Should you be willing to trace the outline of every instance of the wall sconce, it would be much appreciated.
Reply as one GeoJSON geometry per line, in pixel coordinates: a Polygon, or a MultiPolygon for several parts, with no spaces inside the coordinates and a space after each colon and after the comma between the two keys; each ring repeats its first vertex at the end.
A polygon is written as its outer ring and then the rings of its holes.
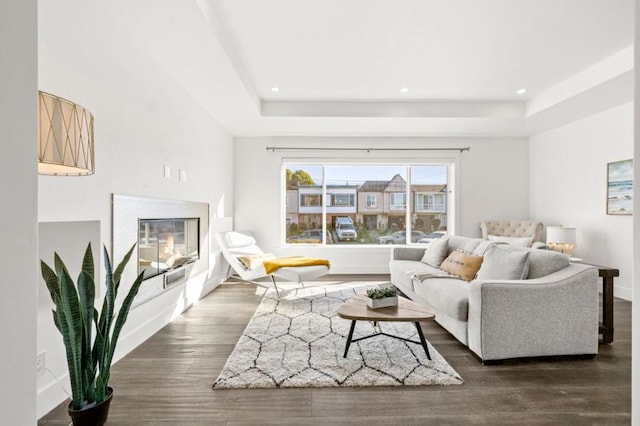
{"type": "Polygon", "coordinates": [[[93,117],[91,113],[81,106],[60,97],[44,92],[39,92],[39,138],[38,173],[42,175],[53,175],[76,176],[92,175],[95,171],[94,156],[94,146],[93,117]]]}
{"type": "Polygon", "coordinates": [[[563,253],[571,257],[573,250],[576,246],[576,228],[566,228],[562,226],[548,226],[546,230],[546,242],[548,247],[555,251],[563,253]]]}

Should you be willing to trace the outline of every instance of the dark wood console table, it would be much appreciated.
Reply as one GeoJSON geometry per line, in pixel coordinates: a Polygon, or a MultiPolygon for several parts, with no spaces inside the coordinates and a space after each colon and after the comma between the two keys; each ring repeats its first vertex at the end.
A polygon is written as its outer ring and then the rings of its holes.
{"type": "Polygon", "coordinates": [[[586,265],[597,267],[599,275],[602,279],[602,321],[599,326],[599,332],[602,336],[602,343],[609,343],[613,342],[614,330],[614,278],[619,276],[619,269],[582,262],[586,265]]]}

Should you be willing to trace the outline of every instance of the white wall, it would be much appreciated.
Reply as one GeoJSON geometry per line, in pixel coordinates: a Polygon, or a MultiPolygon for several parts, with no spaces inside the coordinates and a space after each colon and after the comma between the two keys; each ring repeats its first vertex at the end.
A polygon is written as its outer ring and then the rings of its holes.
{"type": "Polygon", "coordinates": [[[317,138],[240,138],[235,140],[235,230],[253,230],[263,250],[280,255],[300,254],[327,257],[332,263],[332,273],[388,273],[389,247],[385,246],[367,248],[350,246],[304,247],[304,254],[301,247],[281,247],[281,226],[284,216],[280,177],[282,157],[300,158],[304,156],[343,160],[347,158],[377,158],[383,162],[390,156],[414,158],[424,155],[419,152],[360,152],[266,151],[265,146],[286,146],[315,147],[319,146],[348,147],[472,147],[470,152],[439,152],[433,156],[455,158],[457,162],[456,202],[458,211],[456,235],[480,236],[479,221],[490,219],[528,219],[528,145],[526,139],[487,139],[387,138],[363,139],[317,138]]]}
{"type": "Polygon", "coordinates": [[[0,353],[0,375],[3,384],[0,388],[0,424],[33,425],[37,422],[34,408],[36,387],[36,346],[37,230],[37,181],[36,174],[37,118],[36,113],[37,91],[37,50],[36,1],[27,0],[18,2],[0,1],[0,56],[3,60],[0,66],[0,124],[3,152],[0,158],[0,167],[4,172],[0,184],[0,197],[3,201],[0,254],[3,260],[2,295],[0,299],[0,335],[4,344],[0,353]]]}
{"type": "Polygon", "coordinates": [[[577,227],[577,246],[573,255],[592,263],[620,268],[620,277],[615,279],[615,296],[631,300],[633,241],[633,216],[615,216],[606,214],[607,181],[607,163],[633,158],[633,103],[627,103],[617,107],[532,137],[530,141],[530,210],[532,219],[541,221],[546,225],[561,225],[577,227]]]}
{"type": "MultiPolygon", "coordinates": [[[[111,246],[111,194],[115,193],[209,203],[213,224],[216,217],[233,216],[232,160],[232,140],[228,133],[173,79],[129,35],[140,30],[128,23],[124,3],[112,2],[64,0],[39,3],[39,88],[83,105],[95,116],[95,175],[87,177],[40,177],[38,220],[43,221],[100,221],[102,243],[111,246]],[[163,164],[171,166],[171,178],[165,179],[163,175],[163,164]],[[187,182],[179,182],[179,169],[187,172],[187,182]]],[[[120,358],[182,312],[185,307],[217,284],[222,276],[217,254],[211,253],[210,270],[133,309],[119,343],[115,358],[120,358]]],[[[64,355],[43,337],[56,333],[47,310],[40,310],[38,318],[38,352],[46,351],[48,367],[61,378],[62,385],[68,388],[64,355]]],[[[38,378],[38,418],[66,398],[60,386],[50,374],[38,378]]],[[[44,284],[40,283],[40,297],[48,298],[44,284]]],[[[161,41],[167,35],[158,33],[156,38],[161,41]]],[[[191,25],[205,25],[204,21],[191,25]]]]}

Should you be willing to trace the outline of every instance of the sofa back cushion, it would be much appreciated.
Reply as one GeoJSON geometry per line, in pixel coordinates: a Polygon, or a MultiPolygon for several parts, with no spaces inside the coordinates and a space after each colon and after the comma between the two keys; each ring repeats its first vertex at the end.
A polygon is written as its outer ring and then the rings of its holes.
{"type": "Polygon", "coordinates": [[[482,256],[476,256],[465,253],[459,250],[456,250],[449,255],[441,264],[440,269],[453,275],[459,276],[466,281],[472,281],[481,265],[483,260],[482,256]]]}
{"type": "Polygon", "coordinates": [[[530,251],[518,250],[509,250],[504,248],[499,245],[493,245],[486,250],[482,264],[477,274],[476,279],[483,280],[495,279],[496,280],[521,280],[526,278],[528,274],[529,258],[530,251]]]}
{"type": "Polygon", "coordinates": [[[466,253],[478,256],[483,256],[486,249],[491,246],[497,244],[494,242],[477,238],[458,236],[450,236],[447,238],[448,244],[448,255],[457,250],[460,250],[466,253]]]}
{"type": "Polygon", "coordinates": [[[491,241],[478,239],[479,242],[471,252],[468,252],[471,254],[477,256],[484,256],[487,250],[491,247],[496,245],[497,243],[491,241]]]}
{"type": "Polygon", "coordinates": [[[526,279],[533,279],[540,278],[565,268],[570,265],[569,257],[561,253],[550,250],[542,249],[535,249],[527,248],[511,245],[501,245],[501,247],[507,250],[518,251],[525,251],[529,252],[529,270],[526,279]]]}
{"type": "Polygon", "coordinates": [[[482,239],[459,236],[452,236],[454,235],[448,237],[448,254],[449,254],[457,250],[463,251],[467,253],[472,253],[477,246],[482,242],[482,239]]]}
{"type": "Polygon", "coordinates": [[[440,238],[430,242],[421,260],[424,263],[438,269],[447,256],[448,250],[448,238],[440,238]]]}
{"type": "Polygon", "coordinates": [[[506,243],[518,246],[526,247],[530,247],[533,242],[533,237],[518,237],[504,236],[488,235],[488,240],[501,243],[506,243]]]}

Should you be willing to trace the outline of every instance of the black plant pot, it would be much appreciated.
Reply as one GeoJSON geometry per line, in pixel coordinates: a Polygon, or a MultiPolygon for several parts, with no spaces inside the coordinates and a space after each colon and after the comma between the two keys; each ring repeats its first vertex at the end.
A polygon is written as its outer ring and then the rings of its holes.
{"type": "Polygon", "coordinates": [[[110,404],[113,394],[113,390],[111,387],[107,387],[107,395],[105,400],[97,405],[77,410],[72,409],[70,405],[68,411],[70,418],[71,416],[73,426],[102,426],[106,423],[110,404]]]}

